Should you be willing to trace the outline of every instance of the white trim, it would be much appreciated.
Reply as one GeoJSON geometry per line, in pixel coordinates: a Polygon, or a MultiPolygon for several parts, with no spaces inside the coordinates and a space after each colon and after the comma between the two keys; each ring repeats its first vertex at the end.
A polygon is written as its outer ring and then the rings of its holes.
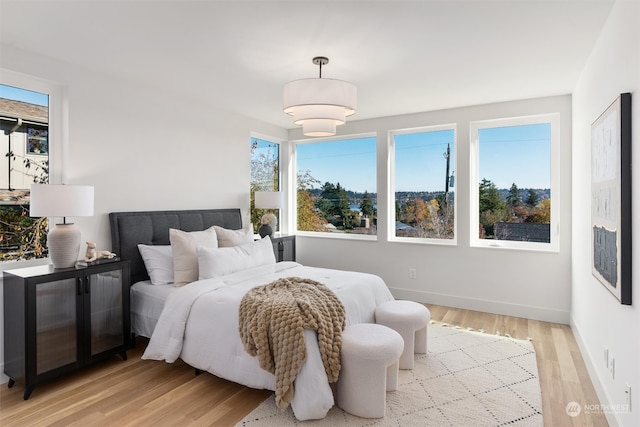
{"type": "MultiPolygon", "coordinates": [[[[67,162],[68,144],[68,101],[66,87],[54,82],[9,70],[0,67],[0,83],[6,85],[29,90],[49,95],[48,105],[49,155],[49,184],[60,184],[65,183],[64,166],[67,162]]],[[[49,257],[30,260],[0,262],[0,271],[50,263],[49,257]]]]}
{"type": "Polygon", "coordinates": [[[68,141],[68,104],[66,88],[61,85],[51,81],[1,68],[0,69],[0,83],[6,85],[12,86],[42,93],[49,95],[49,155],[49,183],[54,184],[60,184],[65,183],[63,174],[68,141]]]}
{"type": "Polygon", "coordinates": [[[389,286],[391,292],[396,299],[412,300],[418,302],[458,308],[477,311],[504,315],[563,324],[569,324],[570,315],[569,311],[556,310],[543,307],[523,305],[477,298],[469,298],[446,294],[413,290],[389,286]]]}
{"type": "MultiPolygon", "coordinates": [[[[278,173],[279,191],[281,192],[284,198],[279,215],[279,233],[287,235],[292,233],[288,233],[288,219],[289,213],[288,202],[290,191],[290,187],[288,183],[289,179],[288,180],[289,175],[285,171],[288,165],[283,164],[290,157],[286,156],[283,156],[283,149],[287,148],[287,141],[283,139],[267,135],[257,132],[251,131],[249,136],[250,144],[252,139],[257,139],[268,142],[273,143],[278,145],[278,173]]],[[[246,216],[243,216],[243,226],[246,226],[251,217],[250,205],[246,216]]]]}
{"type": "Polygon", "coordinates": [[[445,131],[453,130],[453,148],[455,160],[453,167],[456,172],[458,169],[458,160],[457,127],[456,123],[445,124],[408,128],[389,131],[387,140],[388,152],[388,164],[387,162],[389,203],[387,205],[387,234],[389,242],[399,242],[425,244],[453,246],[457,245],[458,230],[457,226],[458,214],[458,191],[454,191],[454,234],[453,239],[425,238],[397,237],[396,235],[395,224],[397,220],[395,213],[395,135],[403,135],[432,132],[445,131]]]}
{"type": "Polygon", "coordinates": [[[560,252],[560,170],[560,113],[549,113],[545,114],[478,121],[470,122],[469,136],[470,140],[469,152],[470,216],[470,247],[515,249],[550,252],[560,252]],[[479,164],[479,149],[478,132],[482,129],[502,127],[520,126],[543,123],[549,123],[551,127],[550,156],[550,186],[552,202],[551,206],[550,243],[543,243],[480,239],[477,232],[479,228],[479,164]]]}
{"type": "MultiPolygon", "coordinates": [[[[570,315],[570,326],[583,359],[591,381],[598,397],[599,402],[605,403],[612,402],[607,393],[607,391],[600,379],[594,360],[586,345],[582,335],[573,315],[570,315]]],[[[604,414],[610,427],[622,426],[622,423],[617,412],[613,411],[604,411],[604,414]]]]}
{"type": "Polygon", "coordinates": [[[365,240],[378,240],[380,231],[378,227],[376,235],[369,235],[349,233],[342,233],[320,232],[298,230],[297,225],[297,190],[298,186],[297,181],[297,173],[298,169],[297,160],[297,145],[302,144],[333,142],[369,138],[374,138],[376,143],[376,162],[375,166],[376,172],[376,193],[379,199],[380,193],[377,187],[377,181],[380,172],[377,167],[378,151],[378,136],[377,132],[366,132],[362,133],[322,138],[307,138],[288,141],[290,145],[288,155],[290,162],[288,170],[290,174],[290,203],[289,207],[291,214],[288,221],[291,230],[293,231],[287,234],[294,234],[303,236],[342,239],[365,240]]]}

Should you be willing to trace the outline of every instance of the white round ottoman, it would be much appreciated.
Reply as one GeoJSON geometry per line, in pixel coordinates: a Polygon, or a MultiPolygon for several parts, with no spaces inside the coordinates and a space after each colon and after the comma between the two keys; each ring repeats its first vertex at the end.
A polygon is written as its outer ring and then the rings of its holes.
{"type": "Polygon", "coordinates": [[[365,418],[381,418],[385,416],[386,402],[386,391],[392,391],[397,388],[398,376],[398,361],[404,347],[402,337],[395,331],[382,325],[366,323],[348,326],[342,333],[341,362],[341,369],[337,385],[336,394],[337,405],[348,413],[365,418]]]}
{"type": "Polygon", "coordinates": [[[400,300],[386,301],[375,308],[375,315],[376,323],[387,326],[398,332],[402,337],[404,341],[404,350],[400,358],[399,365],[399,369],[412,369],[414,365],[414,353],[427,353],[427,326],[430,320],[430,312],[425,306],[417,302],[400,300]]]}

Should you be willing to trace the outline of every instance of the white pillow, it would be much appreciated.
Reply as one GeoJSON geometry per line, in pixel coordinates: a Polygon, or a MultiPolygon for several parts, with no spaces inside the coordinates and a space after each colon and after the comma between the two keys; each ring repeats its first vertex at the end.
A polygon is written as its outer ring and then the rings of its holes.
{"type": "Polygon", "coordinates": [[[140,244],[137,245],[152,284],[155,285],[171,284],[174,280],[173,265],[172,250],[170,245],[146,245],[140,244]]]}
{"type": "Polygon", "coordinates": [[[173,256],[174,286],[180,286],[192,282],[198,279],[198,270],[197,247],[218,248],[218,242],[215,228],[211,227],[206,230],[200,231],[187,232],[175,229],[169,229],[169,235],[173,256]]]}
{"type": "Polygon", "coordinates": [[[264,265],[275,264],[276,260],[271,241],[268,236],[257,241],[231,247],[213,248],[197,247],[199,271],[199,279],[205,279],[224,275],[264,265]]]}
{"type": "Polygon", "coordinates": [[[226,229],[222,227],[218,226],[214,226],[215,230],[217,234],[218,242],[218,247],[229,247],[236,246],[253,241],[253,233],[249,230],[244,229],[234,230],[226,229]]]}

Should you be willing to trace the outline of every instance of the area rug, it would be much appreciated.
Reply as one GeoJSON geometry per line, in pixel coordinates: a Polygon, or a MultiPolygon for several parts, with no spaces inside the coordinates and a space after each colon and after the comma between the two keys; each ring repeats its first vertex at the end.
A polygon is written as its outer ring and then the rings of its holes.
{"type": "Polygon", "coordinates": [[[276,407],[273,395],[243,419],[237,426],[264,426],[309,425],[321,427],[346,426],[350,427],[375,426],[543,426],[541,394],[534,348],[530,341],[433,323],[428,326],[428,354],[415,356],[414,370],[400,370],[397,390],[387,393],[386,417],[379,419],[365,419],[351,415],[334,406],[324,419],[304,422],[296,420],[290,407],[285,411],[281,411],[276,407]]]}

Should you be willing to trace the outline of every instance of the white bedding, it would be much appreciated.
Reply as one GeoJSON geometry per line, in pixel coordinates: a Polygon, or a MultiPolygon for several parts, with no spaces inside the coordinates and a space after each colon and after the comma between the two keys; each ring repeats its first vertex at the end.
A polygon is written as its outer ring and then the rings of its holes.
{"type": "MultiPolygon", "coordinates": [[[[222,378],[251,387],[275,390],[274,375],[260,368],[257,360],[244,351],[238,331],[238,312],[242,297],[251,288],[269,283],[279,278],[292,276],[310,278],[328,286],[343,303],[346,313],[346,325],[369,322],[374,322],[374,310],[377,305],[393,298],[385,283],[377,276],[363,273],[308,267],[292,262],[283,262],[259,267],[211,279],[199,280],[170,293],[142,358],[173,362],[179,357],[195,368],[208,371],[222,378]]],[[[296,418],[302,420],[323,418],[335,402],[321,361],[315,331],[306,330],[305,335],[308,357],[295,382],[295,393],[292,406],[296,418]]]]}
{"type": "Polygon", "coordinates": [[[138,336],[150,338],[161,314],[168,296],[173,292],[179,289],[171,284],[154,285],[148,280],[135,283],[130,289],[131,332],[138,336]]]}

